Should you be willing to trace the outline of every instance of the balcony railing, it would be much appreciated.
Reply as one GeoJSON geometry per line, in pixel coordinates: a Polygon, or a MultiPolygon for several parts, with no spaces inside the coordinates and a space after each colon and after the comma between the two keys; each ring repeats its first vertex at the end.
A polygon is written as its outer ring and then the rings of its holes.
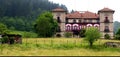
{"type": "Polygon", "coordinates": [[[110,30],[109,29],[105,29],[104,32],[110,32],[110,30]]]}

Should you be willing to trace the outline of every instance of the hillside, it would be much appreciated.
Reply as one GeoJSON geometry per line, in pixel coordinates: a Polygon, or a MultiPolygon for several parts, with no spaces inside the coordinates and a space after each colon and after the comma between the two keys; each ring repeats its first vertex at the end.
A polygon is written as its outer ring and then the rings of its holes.
{"type": "Polygon", "coordinates": [[[8,28],[14,30],[26,31],[30,31],[33,30],[33,24],[36,19],[38,15],[45,11],[49,11],[57,7],[59,7],[63,8],[67,10],[66,6],[64,5],[60,5],[56,3],[50,2],[47,0],[0,0],[0,22],[1,22],[7,25],[8,28]]]}
{"type": "Polygon", "coordinates": [[[118,32],[117,31],[120,27],[120,22],[116,21],[114,23],[114,33],[118,32]]]}

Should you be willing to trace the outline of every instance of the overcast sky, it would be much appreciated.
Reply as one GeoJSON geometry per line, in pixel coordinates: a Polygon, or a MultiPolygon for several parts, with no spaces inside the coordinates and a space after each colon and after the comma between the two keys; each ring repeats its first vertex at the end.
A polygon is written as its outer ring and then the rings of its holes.
{"type": "Polygon", "coordinates": [[[72,9],[78,11],[90,11],[96,13],[99,11],[97,10],[104,9],[102,8],[107,7],[111,9],[115,10],[114,17],[113,16],[114,20],[115,21],[119,21],[120,23],[120,0],[49,0],[52,1],[55,3],[63,4],[66,5],[66,6],[70,12],[72,9]]]}

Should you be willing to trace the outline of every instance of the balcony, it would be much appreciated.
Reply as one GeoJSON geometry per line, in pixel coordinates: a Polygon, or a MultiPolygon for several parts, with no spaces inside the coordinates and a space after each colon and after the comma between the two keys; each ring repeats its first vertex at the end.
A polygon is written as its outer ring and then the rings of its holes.
{"type": "Polygon", "coordinates": [[[106,20],[103,22],[108,23],[109,23],[109,20],[106,20]]]}
{"type": "Polygon", "coordinates": [[[109,29],[105,29],[104,32],[110,32],[110,30],[109,29]]]}

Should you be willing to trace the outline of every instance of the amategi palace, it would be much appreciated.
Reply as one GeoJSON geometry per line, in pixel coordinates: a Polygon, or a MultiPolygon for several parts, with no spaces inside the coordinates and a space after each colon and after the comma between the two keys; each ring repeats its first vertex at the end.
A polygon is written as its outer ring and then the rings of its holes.
{"type": "Polygon", "coordinates": [[[72,32],[77,35],[77,33],[74,33],[82,29],[92,27],[92,26],[98,28],[102,34],[102,38],[104,38],[105,34],[109,34],[112,38],[114,34],[113,33],[113,15],[115,11],[111,9],[107,8],[102,8],[104,9],[99,10],[97,14],[92,12],[86,11],[77,11],[69,13],[65,10],[61,8],[55,8],[57,9],[53,9],[52,12],[54,17],[57,21],[59,24],[59,30],[57,34],[60,34],[62,37],[64,33],[67,32],[72,32]]]}

